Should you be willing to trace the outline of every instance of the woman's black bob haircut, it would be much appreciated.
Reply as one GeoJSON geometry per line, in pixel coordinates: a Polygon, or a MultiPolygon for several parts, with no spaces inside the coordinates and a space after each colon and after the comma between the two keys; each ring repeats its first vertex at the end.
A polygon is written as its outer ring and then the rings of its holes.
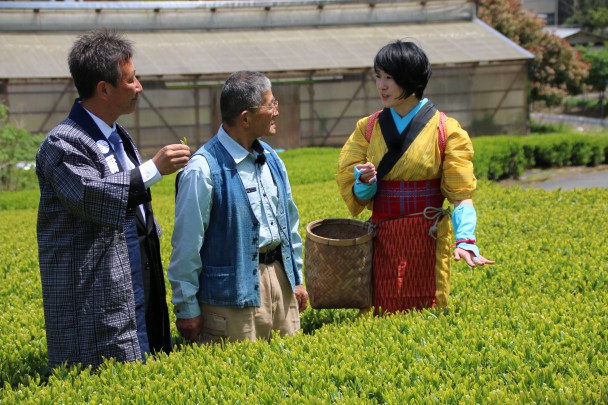
{"type": "Polygon", "coordinates": [[[400,98],[404,99],[414,94],[418,100],[423,99],[423,94],[432,73],[431,66],[427,56],[423,50],[417,45],[412,42],[397,40],[384,46],[376,55],[374,61],[374,70],[377,75],[380,70],[391,76],[395,81],[404,91],[400,98]]]}

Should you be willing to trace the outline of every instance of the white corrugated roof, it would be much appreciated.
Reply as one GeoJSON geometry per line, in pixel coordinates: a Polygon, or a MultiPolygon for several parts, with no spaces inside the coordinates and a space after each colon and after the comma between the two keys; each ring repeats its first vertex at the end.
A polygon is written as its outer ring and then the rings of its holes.
{"type": "MultiPolygon", "coordinates": [[[[433,65],[472,63],[487,63],[511,60],[529,59],[534,56],[479,20],[421,24],[388,24],[384,25],[258,29],[219,31],[177,31],[131,32],[125,35],[135,43],[136,52],[134,60],[139,76],[165,76],[222,75],[239,70],[255,70],[265,72],[305,71],[334,71],[372,67],[373,58],[380,47],[394,39],[410,39],[419,43],[426,51],[433,65]]],[[[29,33],[8,32],[0,34],[0,78],[68,78],[67,55],[78,34],[72,33],[29,33]]]]}

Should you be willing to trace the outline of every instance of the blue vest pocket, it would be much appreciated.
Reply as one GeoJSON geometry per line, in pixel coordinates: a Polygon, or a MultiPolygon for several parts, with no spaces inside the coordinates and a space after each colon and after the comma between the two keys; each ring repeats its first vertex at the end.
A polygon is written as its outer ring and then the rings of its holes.
{"type": "Polygon", "coordinates": [[[199,281],[199,290],[202,294],[199,300],[212,305],[234,305],[237,298],[237,282],[236,271],[233,266],[203,266],[199,281]]]}

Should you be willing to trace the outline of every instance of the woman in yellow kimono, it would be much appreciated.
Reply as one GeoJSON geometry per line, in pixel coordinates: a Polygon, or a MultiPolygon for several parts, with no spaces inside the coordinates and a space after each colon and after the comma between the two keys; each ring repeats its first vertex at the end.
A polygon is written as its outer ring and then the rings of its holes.
{"type": "Polygon", "coordinates": [[[376,312],[389,313],[417,308],[447,305],[450,285],[452,232],[456,233],[454,260],[462,259],[472,267],[495,263],[480,256],[475,237],[476,215],[472,199],[476,184],[473,168],[473,147],[467,132],[461,128],[457,121],[439,112],[423,94],[431,74],[431,66],[423,50],[412,42],[395,41],[382,48],[375,57],[374,66],[377,88],[385,109],[360,120],[340,153],[337,180],[341,194],[352,215],[358,215],[366,207],[372,211],[371,221],[376,227],[373,270],[374,290],[374,305],[376,312]],[[445,198],[455,205],[451,220],[448,210],[442,209],[445,198]]]}

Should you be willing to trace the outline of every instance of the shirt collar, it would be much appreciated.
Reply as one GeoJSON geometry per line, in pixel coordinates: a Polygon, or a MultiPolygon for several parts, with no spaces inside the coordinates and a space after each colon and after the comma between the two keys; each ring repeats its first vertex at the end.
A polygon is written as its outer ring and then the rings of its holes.
{"type": "Polygon", "coordinates": [[[241,162],[249,156],[255,158],[254,154],[250,153],[249,151],[244,148],[238,143],[224,130],[223,125],[221,125],[218,131],[217,138],[238,165],[241,162]]]}
{"type": "Polygon", "coordinates": [[[109,126],[101,119],[88,110],[83,106],[83,109],[89,114],[96,124],[100,130],[106,138],[107,139],[109,139],[110,135],[116,130],[116,124],[114,123],[112,127],[109,126]]]}
{"type": "Polygon", "coordinates": [[[420,100],[418,104],[407,114],[403,117],[399,116],[391,106],[390,110],[393,118],[395,122],[400,124],[405,127],[414,117],[423,106],[428,102],[428,98],[423,98],[425,99],[420,100]]]}

